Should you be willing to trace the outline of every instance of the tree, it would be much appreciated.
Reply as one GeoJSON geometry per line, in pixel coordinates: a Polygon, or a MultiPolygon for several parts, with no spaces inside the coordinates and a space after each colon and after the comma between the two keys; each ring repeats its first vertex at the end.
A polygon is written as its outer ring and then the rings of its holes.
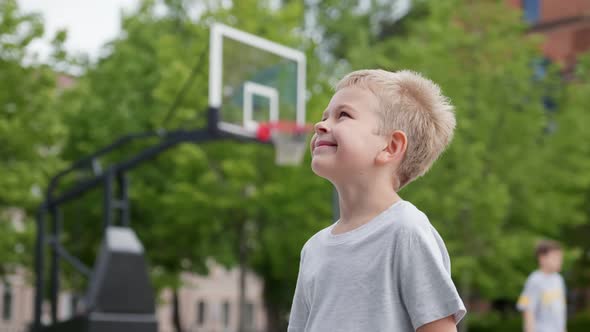
{"type": "Polygon", "coordinates": [[[60,152],[63,145],[66,128],[60,121],[60,114],[53,109],[59,90],[56,85],[57,75],[49,66],[34,63],[25,64],[28,57],[27,46],[42,35],[43,27],[40,17],[34,14],[25,14],[20,11],[16,2],[12,0],[1,0],[0,5],[0,142],[0,189],[0,274],[10,273],[16,266],[27,265],[30,261],[30,249],[33,229],[31,220],[50,175],[64,165],[60,157],[60,152]],[[20,214],[25,219],[14,224],[10,221],[20,214]]]}
{"type": "MultiPolygon", "coordinates": [[[[555,202],[561,207],[566,207],[574,212],[570,214],[558,214],[553,218],[566,218],[571,220],[571,224],[564,229],[557,231],[557,237],[566,248],[575,249],[566,260],[565,273],[568,283],[568,288],[584,290],[590,282],[589,258],[590,247],[588,241],[590,234],[590,177],[587,171],[590,166],[590,149],[586,143],[590,138],[590,133],[584,125],[590,121],[590,116],[585,107],[590,101],[590,58],[587,54],[580,58],[573,79],[561,87],[556,103],[559,107],[557,112],[553,115],[550,138],[545,142],[548,146],[547,153],[547,164],[555,165],[555,171],[546,175],[547,188],[555,188],[568,193],[569,200],[555,202]]],[[[574,311],[589,304],[582,299],[581,303],[573,303],[574,311]]]]}

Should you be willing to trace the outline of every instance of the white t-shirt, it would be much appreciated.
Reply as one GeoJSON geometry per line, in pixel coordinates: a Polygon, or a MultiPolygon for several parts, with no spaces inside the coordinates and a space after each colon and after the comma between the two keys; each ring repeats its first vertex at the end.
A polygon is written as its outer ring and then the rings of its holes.
{"type": "Polygon", "coordinates": [[[450,275],[450,259],[443,241],[426,216],[411,203],[400,200],[366,224],[346,233],[335,235],[331,233],[334,224],[322,230],[309,239],[302,249],[299,273],[287,332],[366,332],[393,331],[397,332],[414,331],[422,325],[453,315],[458,323],[467,312],[450,275]]]}
{"type": "Polygon", "coordinates": [[[517,306],[520,311],[530,310],[533,314],[535,323],[535,332],[563,332],[566,328],[566,311],[565,284],[560,274],[556,273],[547,274],[540,271],[535,271],[528,277],[523,291],[518,301],[517,306]]]}

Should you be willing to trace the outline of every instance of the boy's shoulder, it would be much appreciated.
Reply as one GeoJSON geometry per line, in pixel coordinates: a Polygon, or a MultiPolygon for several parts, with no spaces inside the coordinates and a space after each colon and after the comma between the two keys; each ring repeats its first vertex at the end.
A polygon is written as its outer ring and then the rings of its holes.
{"type": "Polygon", "coordinates": [[[560,273],[556,273],[548,275],[539,270],[535,270],[529,275],[526,282],[532,285],[538,285],[548,283],[554,283],[556,279],[559,283],[564,283],[563,277],[560,273]]]}
{"type": "Polygon", "coordinates": [[[541,271],[537,270],[536,270],[532,272],[531,272],[528,277],[527,279],[527,283],[535,284],[541,282],[543,278],[543,274],[541,271]]]}
{"type": "Polygon", "coordinates": [[[319,241],[321,237],[326,236],[327,233],[331,231],[331,230],[334,225],[334,223],[317,232],[311,237],[307,240],[302,248],[302,253],[315,243],[319,241]]]}
{"type": "Polygon", "coordinates": [[[392,215],[391,218],[394,222],[390,223],[390,227],[396,232],[411,233],[418,233],[429,232],[432,226],[426,214],[416,207],[415,205],[408,201],[402,201],[403,204],[401,209],[399,209],[399,213],[392,215]]]}

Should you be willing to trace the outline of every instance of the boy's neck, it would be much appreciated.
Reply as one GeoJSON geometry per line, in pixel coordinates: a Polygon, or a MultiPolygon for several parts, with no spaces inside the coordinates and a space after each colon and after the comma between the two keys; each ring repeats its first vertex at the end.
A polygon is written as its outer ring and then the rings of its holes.
{"type": "Polygon", "coordinates": [[[539,269],[542,273],[547,274],[553,274],[554,272],[554,271],[548,268],[540,267],[539,268],[539,269]]]}
{"type": "Polygon", "coordinates": [[[332,233],[342,233],[359,227],[366,223],[401,199],[392,186],[386,186],[373,183],[366,183],[359,185],[337,186],[339,196],[340,220],[337,226],[339,228],[332,233]]]}

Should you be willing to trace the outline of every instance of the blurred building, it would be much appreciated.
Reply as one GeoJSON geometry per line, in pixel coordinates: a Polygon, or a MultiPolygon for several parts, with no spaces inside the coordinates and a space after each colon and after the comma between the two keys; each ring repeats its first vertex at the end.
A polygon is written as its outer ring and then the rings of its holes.
{"type": "MultiPolygon", "coordinates": [[[[191,274],[183,274],[183,286],[179,292],[179,301],[181,305],[180,315],[183,331],[192,332],[237,332],[239,317],[238,303],[239,283],[239,269],[235,268],[229,270],[215,264],[210,264],[208,277],[191,274]]],[[[256,332],[266,331],[266,316],[262,297],[263,287],[263,281],[250,272],[246,278],[246,291],[245,320],[247,331],[256,332]]],[[[160,332],[173,332],[172,290],[165,290],[161,294],[157,312],[160,332]]]]}
{"type": "Polygon", "coordinates": [[[543,45],[543,52],[550,61],[563,65],[565,73],[570,72],[575,65],[576,61],[578,55],[584,52],[590,51],[590,0],[507,0],[513,6],[522,9],[524,19],[531,25],[530,32],[543,34],[545,37],[545,41],[543,45]]]}
{"type": "Polygon", "coordinates": [[[0,332],[25,332],[33,316],[33,300],[34,290],[30,285],[25,269],[18,269],[16,273],[8,276],[0,280],[0,332]]]}
{"type": "MultiPolygon", "coordinates": [[[[213,263],[209,266],[210,272],[208,276],[202,276],[191,274],[183,274],[183,285],[178,294],[180,306],[180,320],[184,332],[238,332],[239,269],[235,268],[229,270],[213,263]]],[[[26,332],[31,321],[33,313],[33,300],[34,290],[31,285],[30,274],[24,269],[18,269],[17,272],[0,281],[0,332],[26,332]]],[[[246,279],[246,296],[245,321],[249,332],[265,332],[266,318],[262,297],[263,285],[262,280],[252,273],[248,273],[246,279]]],[[[157,314],[160,332],[174,332],[172,304],[172,292],[167,289],[161,292],[157,304],[157,314]]],[[[65,320],[73,316],[81,306],[80,297],[64,290],[59,296],[58,311],[59,320],[65,320]]],[[[43,322],[49,322],[49,305],[45,302],[43,322]]]]}

